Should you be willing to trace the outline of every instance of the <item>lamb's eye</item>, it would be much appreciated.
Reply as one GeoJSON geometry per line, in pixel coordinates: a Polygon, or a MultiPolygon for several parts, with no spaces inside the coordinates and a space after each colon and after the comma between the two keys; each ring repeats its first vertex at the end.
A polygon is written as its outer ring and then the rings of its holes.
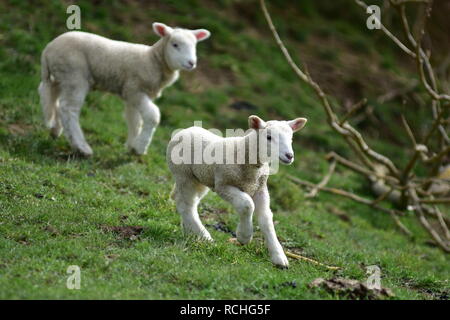
{"type": "Polygon", "coordinates": [[[172,44],[174,48],[178,48],[180,46],[176,43],[174,43],[172,44]]]}
{"type": "Polygon", "coordinates": [[[269,134],[267,137],[267,140],[271,141],[272,139],[272,138],[269,134]]]}

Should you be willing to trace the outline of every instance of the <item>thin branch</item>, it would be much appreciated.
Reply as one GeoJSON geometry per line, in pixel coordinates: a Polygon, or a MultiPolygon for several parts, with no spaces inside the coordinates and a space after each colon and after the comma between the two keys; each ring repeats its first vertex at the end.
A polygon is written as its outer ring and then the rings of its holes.
{"type": "Polygon", "coordinates": [[[327,154],[325,158],[328,160],[334,159],[343,165],[350,169],[368,177],[371,181],[375,178],[381,179],[386,181],[391,184],[398,184],[399,180],[395,178],[390,176],[382,175],[374,171],[372,171],[361,166],[347,159],[346,159],[334,152],[331,152],[327,154]]]}
{"type": "MultiPolygon", "coordinates": [[[[380,26],[382,31],[395,43],[406,53],[412,57],[415,57],[415,53],[412,51],[405,45],[395,36],[377,19],[377,21],[380,26]]],[[[368,6],[362,1],[358,0],[355,0],[356,4],[367,10],[368,6]]]]}
{"type": "Polygon", "coordinates": [[[435,206],[434,209],[436,213],[437,217],[445,236],[448,241],[450,241],[450,232],[447,225],[441,212],[437,206],[435,206]]]}
{"type": "Polygon", "coordinates": [[[450,198],[432,198],[430,199],[420,199],[419,201],[420,203],[431,204],[450,204],[450,198]]]}
{"type": "Polygon", "coordinates": [[[329,168],[328,172],[324,177],[321,182],[314,187],[309,193],[305,195],[305,197],[310,198],[312,198],[316,196],[320,188],[321,188],[327,185],[331,177],[335,170],[336,164],[336,160],[333,160],[330,165],[329,168]]]}
{"type": "Polygon", "coordinates": [[[424,214],[424,212],[422,206],[421,206],[419,197],[418,197],[416,192],[412,187],[410,190],[409,188],[409,193],[413,202],[415,206],[415,211],[421,224],[425,228],[435,241],[445,252],[450,253],[450,247],[444,242],[436,231],[429,223],[424,214]]]}
{"type": "Polygon", "coordinates": [[[350,108],[350,110],[344,115],[340,121],[340,125],[342,125],[357,111],[363,107],[367,105],[367,100],[368,99],[364,98],[350,108]]]}
{"type": "MultiPolygon", "coordinates": [[[[388,209],[377,204],[373,204],[373,201],[364,198],[350,192],[339,189],[326,187],[321,187],[320,190],[337,195],[343,196],[351,199],[357,202],[362,203],[379,210],[389,214],[400,229],[401,231],[409,237],[412,237],[412,234],[406,226],[402,224],[400,220],[397,215],[396,210],[388,209]]],[[[289,179],[294,182],[307,187],[312,188],[316,187],[312,182],[304,181],[296,177],[288,175],[289,179]]]]}
{"type": "Polygon", "coordinates": [[[406,131],[414,147],[416,148],[417,142],[411,129],[411,128],[407,122],[407,121],[404,115],[402,113],[401,117],[402,123],[405,128],[406,131]]]}
{"type": "Polygon", "coordinates": [[[376,205],[388,197],[394,190],[395,189],[391,186],[389,189],[382,194],[376,199],[372,202],[372,206],[374,206],[376,205]]]}
{"type": "Polygon", "coordinates": [[[332,266],[326,265],[320,262],[310,258],[300,255],[292,253],[288,251],[285,251],[286,256],[297,259],[298,260],[304,260],[312,263],[318,265],[322,266],[330,270],[338,270],[342,268],[336,266],[332,266]]]}

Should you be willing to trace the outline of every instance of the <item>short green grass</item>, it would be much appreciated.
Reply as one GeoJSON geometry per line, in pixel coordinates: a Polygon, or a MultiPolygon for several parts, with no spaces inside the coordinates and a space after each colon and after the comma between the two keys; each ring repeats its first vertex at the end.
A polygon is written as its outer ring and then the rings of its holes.
{"type": "MultiPolygon", "coordinates": [[[[82,125],[95,154],[91,159],[81,159],[73,156],[64,137],[53,141],[43,126],[37,92],[40,52],[48,41],[65,30],[65,9],[69,2],[45,1],[31,6],[22,1],[0,2],[0,173],[0,299],[337,299],[344,298],[319,289],[310,289],[307,284],[318,277],[329,278],[335,275],[365,281],[365,266],[378,265],[382,271],[382,285],[392,289],[397,299],[432,299],[449,295],[449,258],[438,249],[425,244],[426,236],[411,216],[401,220],[417,233],[416,241],[410,241],[400,234],[388,216],[344,199],[322,193],[315,199],[305,198],[305,191],[286,179],[287,173],[318,182],[327,169],[323,154],[332,149],[350,155],[343,142],[334,136],[326,125],[323,113],[311,91],[298,84],[272,40],[258,10],[250,10],[241,1],[170,1],[148,7],[133,1],[106,1],[94,6],[87,1],[80,2],[83,29],[118,39],[150,43],[157,39],[151,32],[151,23],[158,20],[189,27],[206,27],[214,33],[211,39],[199,45],[199,67],[195,72],[182,74],[181,78],[157,103],[161,107],[162,121],[147,156],[139,158],[125,152],[126,127],[122,115],[122,102],[116,97],[103,93],[90,93],[82,113],[82,125]],[[307,128],[295,138],[296,162],[292,167],[282,167],[279,174],[269,179],[278,236],[285,248],[327,264],[341,267],[341,271],[333,272],[307,262],[291,260],[289,270],[280,270],[271,265],[258,228],[253,242],[247,246],[236,246],[228,241],[231,235],[208,227],[215,240],[211,245],[184,238],[180,228],[180,219],[169,197],[173,182],[164,159],[165,147],[174,129],[192,126],[194,120],[202,120],[205,127],[226,128],[245,127],[247,117],[252,113],[281,119],[305,116],[310,119],[307,128]],[[67,269],[71,264],[81,267],[81,290],[66,289],[67,269]],[[144,230],[136,237],[125,237],[107,230],[107,226],[141,226],[144,230]],[[248,101],[257,106],[256,110],[233,110],[229,104],[240,100],[248,101]],[[352,220],[347,223],[331,213],[334,208],[345,212],[352,220]],[[295,288],[284,283],[296,282],[295,288]]],[[[273,10],[281,32],[289,36],[291,49],[302,48],[319,59],[339,61],[340,57],[324,49],[315,52],[309,38],[330,36],[333,20],[329,28],[320,27],[312,21],[321,17],[312,3],[300,7],[305,13],[300,20],[293,19],[289,12],[273,10]]],[[[223,223],[232,230],[236,229],[237,217],[229,205],[210,192],[200,206],[202,221],[209,225],[223,223]]],[[[358,46],[357,54],[375,55],[372,40],[359,32],[355,26],[339,22],[338,35],[350,48],[358,46]]],[[[370,196],[362,179],[340,168],[329,183],[370,196]]],[[[379,146],[395,154],[395,150],[380,142],[379,146]]],[[[392,54],[387,47],[385,55],[392,54]]]]}

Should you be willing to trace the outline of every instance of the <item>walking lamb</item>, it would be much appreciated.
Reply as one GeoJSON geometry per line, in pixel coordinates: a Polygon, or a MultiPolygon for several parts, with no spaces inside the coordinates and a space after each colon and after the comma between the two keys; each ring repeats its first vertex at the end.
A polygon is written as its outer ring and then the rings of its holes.
{"type": "Polygon", "coordinates": [[[73,31],[62,34],[47,45],[42,54],[41,61],[42,68],[39,92],[46,125],[51,131],[52,136],[58,137],[63,130],[73,149],[86,156],[93,155],[92,149],[86,141],[79,123],[80,111],[89,90],[94,89],[115,93],[122,97],[126,104],[125,116],[128,127],[127,148],[139,154],[146,154],[149,145],[155,130],[160,121],[160,111],[153,101],[161,95],[164,88],[173,84],[178,78],[180,70],[193,70],[197,65],[196,48],[197,42],[207,39],[210,35],[210,31],[203,29],[192,30],[177,28],[172,28],[161,23],[153,23],[153,31],[162,38],[152,46],[112,40],[90,33],[73,31]]]}
{"type": "Polygon", "coordinates": [[[264,121],[256,116],[249,116],[249,122],[250,132],[241,137],[222,138],[201,127],[192,127],[177,132],[172,138],[168,146],[166,156],[167,162],[176,182],[172,195],[182,219],[182,224],[185,231],[206,240],[212,240],[211,236],[199,219],[197,208],[200,201],[211,188],[222,198],[231,203],[241,217],[237,229],[237,240],[244,245],[251,241],[253,231],[252,216],[255,212],[272,261],[277,266],[288,267],[288,260],[277,238],[273,222],[267,183],[269,172],[269,163],[278,160],[285,164],[291,164],[294,160],[294,155],[292,147],[292,139],[293,133],[303,128],[307,121],[304,117],[289,121],[264,121]],[[198,157],[200,153],[204,158],[198,157]]]}

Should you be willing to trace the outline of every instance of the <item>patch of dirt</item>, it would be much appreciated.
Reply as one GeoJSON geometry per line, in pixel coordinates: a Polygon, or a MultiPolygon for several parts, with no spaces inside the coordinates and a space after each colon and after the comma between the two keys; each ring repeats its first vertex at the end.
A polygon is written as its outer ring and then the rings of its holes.
{"type": "Polygon", "coordinates": [[[53,236],[59,235],[60,233],[56,228],[50,225],[48,225],[44,227],[43,230],[50,233],[53,236]]]}
{"type": "Polygon", "coordinates": [[[326,280],[322,278],[317,278],[309,284],[309,288],[323,288],[329,292],[337,294],[346,296],[352,299],[367,299],[372,300],[393,297],[394,295],[392,291],[388,288],[381,287],[380,289],[372,288],[374,289],[369,288],[366,284],[357,280],[352,279],[340,278],[333,278],[326,280]]]}
{"type": "Polygon", "coordinates": [[[211,227],[218,231],[231,234],[234,237],[236,237],[236,233],[230,229],[228,227],[225,223],[221,222],[216,222],[218,223],[210,224],[206,224],[207,227],[211,227]]]}
{"type": "Polygon", "coordinates": [[[227,210],[222,208],[217,208],[204,203],[200,204],[199,212],[201,217],[206,219],[208,219],[206,220],[213,219],[217,220],[217,218],[219,215],[227,213],[227,210]]]}
{"type": "Polygon", "coordinates": [[[417,284],[414,280],[413,280],[408,279],[404,280],[404,287],[405,287],[409,289],[417,291],[425,296],[426,298],[436,300],[450,300],[450,290],[442,290],[431,288],[424,287],[417,284]]]}
{"type": "Polygon", "coordinates": [[[240,111],[240,110],[244,110],[253,111],[258,109],[258,107],[249,102],[245,101],[234,101],[229,107],[232,109],[240,111]]]}
{"type": "MultiPolygon", "coordinates": [[[[279,284],[271,286],[274,289],[291,288],[295,289],[296,287],[297,289],[297,285],[296,281],[286,281],[279,284]]],[[[262,287],[265,289],[268,289],[270,286],[266,284],[265,283],[262,287]]]]}
{"type": "Polygon", "coordinates": [[[26,235],[22,235],[18,236],[15,240],[17,242],[23,245],[29,245],[30,242],[29,241],[26,235]]]}
{"type": "Polygon", "coordinates": [[[111,232],[118,235],[119,237],[123,239],[136,240],[139,235],[143,232],[144,228],[145,227],[139,226],[113,226],[103,225],[99,227],[105,232],[111,232]]]}

